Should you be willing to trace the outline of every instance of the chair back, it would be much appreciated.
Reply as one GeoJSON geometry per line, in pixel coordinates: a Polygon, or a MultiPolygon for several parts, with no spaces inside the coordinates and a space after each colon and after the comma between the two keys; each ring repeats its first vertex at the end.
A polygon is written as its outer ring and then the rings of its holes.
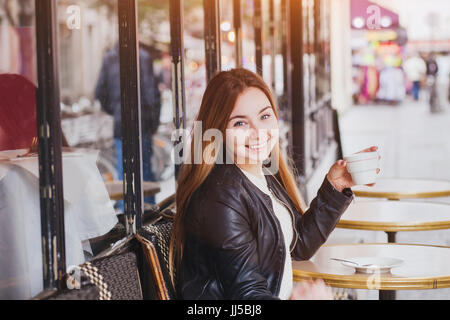
{"type": "Polygon", "coordinates": [[[143,300],[143,296],[139,272],[138,271],[136,256],[134,252],[125,252],[99,258],[85,263],[79,266],[77,276],[70,274],[66,274],[66,286],[73,289],[66,289],[53,292],[44,292],[33,299],[38,300],[143,300]],[[74,286],[78,283],[78,289],[74,286]]]}
{"type": "Polygon", "coordinates": [[[93,261],[84,263],[81,267],[81,271],[89,278],[90,282],[99,288],[99,300],[142,300],[143,296],[137,262],[136,255],[132,252],[125,252],[125,253],[104,257],[93,261]]]}
{"type": "Polygon", "coordinates": [[[151,225],[143,226],[136,236],[139,241],[141,242],[145,257],[153,279],[149,279],[153,287],[150,291],[153,299],[166,300],[175,299],[176,296],[175,289],[172,283],[169,270],[169,257],[170,239],[173,225],[173,221],[167,217],[163,217],[158,221],[151,225]]]}

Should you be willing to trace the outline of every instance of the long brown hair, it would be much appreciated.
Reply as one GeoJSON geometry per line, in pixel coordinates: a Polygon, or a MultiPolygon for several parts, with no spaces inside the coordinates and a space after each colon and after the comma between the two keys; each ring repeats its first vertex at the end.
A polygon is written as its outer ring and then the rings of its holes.
{"type": "MultiPolygon", "coordinates": [[[[223,71],[214,76],[209,83],[204,94],[199,112],[196,121],[202,121],[202,134],[209,129],[217,129],[225,136],[227,125],[238,97],[247,89],[252,87],[260,89],[268,98],[278,120],[278,114],[271,91],[260,76],[246,69],[238,68],[227,71],[223,71]]],[[[194,164],[194,150],[199,147],[194,145],[195,141],[193,139],[188,156],[189,160],[181,165],[177,181],[176,202],[176,212],[170,245],[169,263],[172,280],[175,286],[174,267],[179,268],[181,264],[185,236],[184,219],[191,195],[205,180],[214,166],[215,162],[203,162],[199,164],[194,164]]],[[[296,184],[293,173],[294,167],[290,168],[284,160],[278,142],[274,148],[275,154],[278,158],[278,168],[283,185],[298,211],[303,215],[305,205],[296,184]]],[[[201,155],[206,148],[215,142],[207,141],[201,144],[201,155]]],[[[216,159],[219,154],[215,154],[216,159]]]]}

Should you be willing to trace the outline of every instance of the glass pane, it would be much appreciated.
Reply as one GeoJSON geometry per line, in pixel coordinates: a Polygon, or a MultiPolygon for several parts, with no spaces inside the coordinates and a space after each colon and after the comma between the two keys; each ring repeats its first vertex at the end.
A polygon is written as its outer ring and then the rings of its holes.
{"type": "Polygon", "coordinates": [[[283,94],[284,86],[284,80],[283,59],[282,50],[283,36],[282,11],[281,4],[281,0],[273,0],[274,4],[274,17],[275,39],[275,50],[274,73],[274,91],[278,99],[278,103],[281,104],[282,102],[281,98],[283,94]]]}
{"type": "Polygon", "coordinates": [[[315,28],[316,26],[314,12],[314,7],[315,5],[314,0],[308,0],[308,32],[308,47],[309,61],[308,66],[310,79],[309,80],[309,84],[310,108],[316,108],[316,73],[315,69],[316,67],[315,44],[316,41],[315,36],[315,28]]]}
{"type": "Polygon", "coordinates": [[[318,9],[320,13],[319,28],[318,34],[320,39],[317,39],[318,44],[317,61],[318,59],[317,68],[317,97],[318,101],[323,98],[330,93],[331,88],[330,79],[330,19],[329,4],[327,0],[319,0],[321,1],[316,1],[316,5],[318,5],[318,9]]]}
{"type": "Polygon", "coordinates": [[[254,11],[253,0],[244,0],[242,4],[242,21],[243,55],[243,67],[252,71],[256,73],[255,43],[254,24],[254,11]]]}
{"type": "Polygon", "coordinates": [[[185,57],[185,83],[186,105],[186,128],[189,129],[193,127],[193,123],[199,111],[203,94],[206,89],[206,67],[205,54],[204,31],[204,23],[203,0],[184,0],[184,35],[185,57]]]}
{"type": "MultiPolygon", "coordinates": [[[[275,21],[275,8],[271,8],[272,0],[268,1],[262,1],[262,10],[263,32],[263,77],[268,86],[271,88],[272,92],[275,92],[275,67],[276,47],[277,39],[271,28],[272,20],[275,21]]],[[[276,31],[276,22],[273,26],[275,33],[276,31]]]]}
{"type": "Polygon", "coordinates": [[[63,147],[63,170],[66,240],[66,260],[68,267],[82,264],[110,245],[95,240],[115,230],[118,221],[116,214],[123,212],[123,205],[118,200],[123,197],[120,143],[121,132],[120,89],[117,7],[115,1],[69,1],[57,0],[60,92],[61,104],[61,124],[66,143],[63,147]]]}
{"type": "Polygon", "coordinates": [[[314,135],[315,127],[308,115],[312,105],[311,92],[311,71],[310,66],[311,62],[310,45],[311,38],[310,25],[310,1],[308,0],[302,2],[302,13],[303,17],[302,21],[303,31],[303,85],[304,99],[303,103],[305,111],[305,142],[305,152],[304,156],[305,166],[305,174],[307,177],[311,173],[312,165],[311,157],[313,153],[314,142],[314,135]]]}
{"type": "Polygon", "coordinates": [[[36,104],[36,57],[34,0],[20,1],[0,1],[0,191],[0,299],[28,299],[42,290],[42,254],[40,224],[39,173],[36,144],[33,149],[34,154],[20,159],[17,156],[27,154],[32,144],[33,137],[37,137],[36,104]]]}
{"type": "Polygon", "coordinates": [[[233,17],[233,0],[224,0],[220,2],[220,24],[221,36],[221,56],[222,70],[228,70],[236,67],[236,56],[235,51],[236,35],[234,30],[233,17]]]}
{"type": "Polygon", "coordinates": [[[283,9],[281,5],[281,0],[274,0],[274,16],[275,48],[274,55],[275,53],[274,70],[274,95],[277,99],[281,143],[282,149],[286,157],[292,157],[292,152],[291,147],[289,144],[289,133],[292,132],[291,122],[292,120],[290,111],[287,106],[287,96],[284,96],[285,92],[284,75],[284,59],[288,57],[283,57],[283,42],[286,43],[287,39],[283,39],[283,37],[287,37],[287,29],[284,33],[282,27],[287,28],[286,20],[288,12],[283,12],[283,9]]]}
{"type": "Polygon", "coordinates": [[[171,152],[173,144],[171,140],[171,134],[174,129],[171,84],[170,28],[169,1],[145,1],[141,0],[138,7],[139,25],[139,35],[141,50],[141,89],[145,92],[141,94],[141,115],[143,120],[142,131],[143,146],[142,150],[143,156],[143,173],[144,181],[156,181],[159,185],[160,191],[153,196],[145,197],[146,208],[150,204],[159,202],[175,193],[174,165],[171,159],[171,152]],[[142,77],[146,69],[146,76],[142,77]]]}

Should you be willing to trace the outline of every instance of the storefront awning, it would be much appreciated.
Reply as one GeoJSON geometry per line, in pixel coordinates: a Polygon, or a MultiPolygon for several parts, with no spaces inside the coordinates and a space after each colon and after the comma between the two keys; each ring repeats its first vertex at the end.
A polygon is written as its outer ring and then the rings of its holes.
{"type": "Polygon", "coordinates": [[[399,27],[399,16],[395,13],[375,3],[368,0],[351,0],[351,28],[359,30],[372,30],[395,29],[399,27]]]}

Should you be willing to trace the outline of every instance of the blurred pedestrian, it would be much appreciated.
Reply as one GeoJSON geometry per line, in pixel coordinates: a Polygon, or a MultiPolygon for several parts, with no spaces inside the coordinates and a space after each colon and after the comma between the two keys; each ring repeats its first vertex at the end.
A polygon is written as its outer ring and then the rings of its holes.
{"type": "Polygon", "coordinates": [[[427,82],[429,89],[430,96],[429,101],[430,109],[431,113],[435,113],[441,111],[440,100],[439,102],[437,83],[437,75],[439,70],[434,54],[429,54],[426,59],[426,63],[427,69],[426,73],[427,75],[427,82]]]}
{"type": "Polygon", "coordinates": [[[433,54],[429,54],[426,60],[426,74],[429,76],[436,76],[438,73],[438,66],[435,58],[433,54]]]}
{"type": "Polygon", "coordinates": [[[437,80],[437,87],[439,102],[442,108],[448,108],[449,104],[449,95],[448,97],[450,86],[450,54],[441,55],[436,58],[436,60],[438,67],[438,72],[436,82],[437,80]]]}
{"type": "MultiPolygon", "coordinates": [[[[141,111],[142,147],[142,155],[143,181],[155,181],[151,163],[153,151],[152,137],[156,132],[158,128],[161,105],[160,93],[157,87],[157,80],[153,72],[153,58],[149,51],[140,46],[139,50],[141,111]]],[[[120,65],[119,44],[116,44],[114,48],[110,50],[105,54],[101,70],[95,91],[95,96],[100,102],[104,111],[114,117],[114,139],[117,163],[118,179],[123,180],[122,138],[121,109],[120,65]]],[[[145,203],[155,204],[155,200],[154,196],[144,198],[145,203]]],[[[123,200],[118,203],[119,209],[123,210],[123,200]]]]}
{"type": "Polygon", "coordinates": [[[427,71],[427,67],[423,59],[416,53],[409,58],[404,62],[403,67],[405,73],[407,78],[412,84],[412,92],[414,100],[419,100],[420,83],[427,71]]]}

